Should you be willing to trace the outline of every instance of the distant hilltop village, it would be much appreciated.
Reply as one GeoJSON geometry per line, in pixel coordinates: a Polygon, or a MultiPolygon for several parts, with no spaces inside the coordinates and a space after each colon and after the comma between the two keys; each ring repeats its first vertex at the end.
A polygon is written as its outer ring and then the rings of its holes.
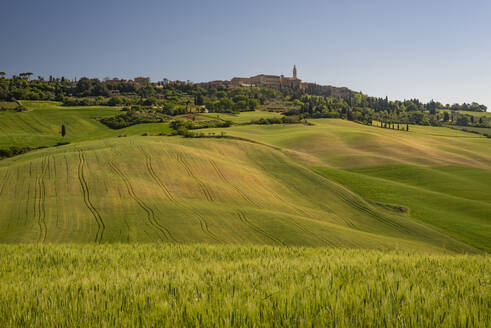
{"type": "Polygon", "coordinates": [[[215,85],[218,86],[223,85],[227,86],[231,88],[238,87],[266,87],[279,90],[283,88],[302,89],[304,88],[304,84],[301,80],[297,78],[297,70],[295,64],[293,67],[293,77],[288,77],[282,76],[261,74],[247,78],[245,77],[233,77],[230,81],[226,80],[221,80],[199,83],[197,85],[204,86],[211,86],[215,85]]]}
{"type": "Polygon", "coordinates": [[[294,64],[293,71],[293,77],[286,77],[282,75],[279,76],[275,75],[268,75],[262,74],[247,78],[239,77],[235,77],[230,80],[230,85],[233,87],[267,87],[275,89],[280,89],[283,87],[293,88],[298,89],[302,89],[302,81],[297,78],[297,70],[294,64]]]}
{"type": "Polygon", "coordinates": [[[352,91],[345,87],[326,86],[308,82],[302,82],[302,80],[297,77],[297,70],[296,65],[293,65],[292,77],[286,77],[283,75],[271,75],[261,74],[250,77],[235,77],[230,80],[218,80],[206,82],[194,83],[190,81],[171,81],[165,78],[161,81],[152,83],[149,77],[142,77],[144,76],[135,77],[133,81],[141,86],[150,83],[152,84],[157,88],[161,89],[170,84],[176,85],[189,84],[193,84],[199,87],[206,88],[226,88],[249,87],[264,87],[278,90],[287,89],[299,91],[303,93],[322,94],[328,96],[336,96],[341,97],[349,95],[352,91]]]}

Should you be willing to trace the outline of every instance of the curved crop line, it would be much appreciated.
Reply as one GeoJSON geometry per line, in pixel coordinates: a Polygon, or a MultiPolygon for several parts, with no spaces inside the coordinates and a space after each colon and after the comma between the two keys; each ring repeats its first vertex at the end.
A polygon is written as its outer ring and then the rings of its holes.
{"type": "Polygon", "coordinates": [[[298,213],[302,216],[308,217],[311,218],[315,218],[310,214],[308,213],[294,205],[293,205],[286,201],[277,193],[273,190],[269,188],[267,188],[263,185],[256,179],[254,179],[258,185],[260,185],[275,198],[280,202],[284,204],[298,213]]]}
{"type": "Polygon", "coordinates": [[[27,224],[29,216],[29,212],[30,194],[30,184],[28,184],[27,187],[27,196],[25,206],[25,217],[24,224],[27,224]]]}
{"type": "Polygon", "coordinates": [[[42,195],[40,199],[41,203],[40,206],[42,211],[42,215],[40,216],[41,220],[44,230],[42,242],[44,243],[46,240],[47,234],[46,213],[46,184],[45,180],[46,176],[46,173],[49,173],[49,158],[45,156],[44,162],[43,175],[42,173],[41,180],[41,195],[42,195]]]}
{"type": "Polygon", "coordinates": [[[207,187],[199,178],[195,176],[182,156],[178,154],[176,154],[177,159],[182,165],[185,169],[188,175],[192,177],[197,182],[200,187],[201,190],[205,197],[208,201],[214,201],[214,197],[212,195],[211,191],[207,187]]]}
{"type": "MultiPolygon", "coordinates": [[[[33,211],[33,215],[34,219],[38,225],[39,229],[39,233],[40,235],[42,231],[42,227],[39,220],[39,215],[37,212],[38,199],[39,191],[39,175],[36,175],[35,181],[34,184],[33,211]]],[[[38,243],[39,241],[39,236],[38,238],[38,243]]]]}
{"type": "Polygon", "coordinates": [[[53,165],[54,177],[56,180],[57,174],[56,163],[55,158],[52,154],[51,156],[52,161],[53,159],[53,165]]]}
{"type": "MultiPolygon", "coordinates": [[[[208,224],[204,217],[202,216],[196,211],[188,207],[184,204],[176,200],[165,184],[163,183],[154,170],[152,164],[152,159],[151,155],[143,149],[140,145],[139,148],[146,157],[146,163],[147,169],[149,173],[153,179],[162,190],[167,197],[181,208],[190,211],[193,215],[198,221],[201,229],[203,233],[207,234],[214,240],[218,242],[223,242],[209,229],[208,224]]],[[[186,165],[185,169],[189,175],[193,176],[188,167],[186,165]]]]}
{"type": "Polygon", "coordinates": [[[156,173],[152,165],[152,159],[151,155],[144,150],[143,147],[139,146],[139,148],[144,155],[145,155],[146,159],[145,163],[148,171],[152,178],[162,190],[169,200],[174,201],[176,201],[167,187],[161,180],[156,173]]]}
{"type": "MultiPolygon", "coordinates": [[[[296,206],[293,205],[286,201],[278,194],[275,191],[268,189],[269,192],[273,194],[273,196],[279,200],[284,203],[289,207],[293,209],[302,215],[306,216],[307,217],[313,218],[313,216],[301,209],[296,206]]],[[[356,225],[349,219],[344,217],[339,216],[334,213],[336,217],[337,217],[343,221],[346,225],[347,226],[354,229],[357,229],[356,225]]]]}
{"type": "Polygon", "coordinates": [[[209,229],[208,224],[204,217],[198,213],[198,212],[191,209],[190,210],[199,221],[201,229],[204,233],[209,235],[211,238],[220,243],[223,240],[221,240],[209,229]]]}
{"type": "Polygon", "coordinates": [[[8,181],[10,177],[10,170],[6,169],[5,172],[3,179],[3,182],[0,191],[0,196],[2,195],[6,188],[8,181]]]}
{"type": "Polygon", "coordinates": [[[37,218],[37,222],[39,227],[39,232],[38,243],[40,242],[44,243],[46,239],[47,235],[46,212],[45,199],[46,195],[46,191],[45,178],[47,170],[46,156],[44,156],[41,161],[41,170],[40,174],[36,178],[36,191],[34,201],[34,213],[37,218]]]}
{"type": "Polygon", "coordinates": [[[241,190],[237,186],[230,182],[230,180],[226,178],[222,171],[221,171],[213,160],[209,160],[211,165],[214,169],[221,180],[229,185],[235,190],[237,191],[242,198],[256,207],[260,207],[258,204],[253,201],[241,190]]]}
{"type": "MultiPolygon", "coordinates": [[[[144,150],[140,145],[139,148],[146,157],[146,163],[147,169],[150,174],[154,180],[160,187],[169,199],[174,202],[182,208],[184,209],[188,209],[185,205],[175,199],[166,186],[161,180],[155,172],[152,165],[151,159],[151,155],[144,150]]],[[[215,234],[211,232],[205,219],[198,213],[190,209],[189,210],[193,213],[197,220],[199,221],[201,229],[204,233],[210,235],[211,238],[218,242],[221,242],[215,234]]]]}
{"type": "Polygon", "coordinates": [[[126,187],[127,191],[130,196],[145,212],[147,216],[147,219],[151,226],[152,226],[164,236],[167,240],[177,242],[177,241],[172,235],[168,229],[164,227],[156,220],[154,211],[139,198],[134,191],[133,187],[125,174],[111,161],[109,161],[108,164],[113,171],[121,178],[126,187]]]}
{"type": "Polygon", "coordinates": [[[85,176],[84,172],[85,158],[82,150],[78,148],[79,158],[78,173],[78,177],[82,190],[84,203],[91,213],[95,220],[97,224],[98,229],[95,238],[95,243],[101,243],[105,229],[105,225],[100,214],[97,210],[93,204],[90,199],[90,193],[88,185],[85,176]]]}
{"type": "Polygon", "coordinates": [[[111,149],[111,151],[117,155],[118,156],[122,155],[121,154],[121,152],[115,148],[117,147],[116,146],[112,145],[105,141],[104,140],[104,144],[111,149]]]}
{"type": "MultiPolygon", "coordinates": [[[[234,188],[244,199],[252,204],[257,207],[260,207],[254,202],[244,193],[236,186],[229,181],[213,160],[210,160],[210,163],[215,170],[220,179],[234,188]]],[[[304,232],[313,236],[322,242],[329,246],[334,246],[334,244],[328,240],[310,231],[297,222],[292,218],[290,218],[291,222],[300,230],[304,232]]],[[[281,198],[276,192],[270,191],[276,199],[277,198],[281,202],[294,209],[298,212],[304,214],[305,216],[312,217],[302,210],[288,203],[281,198]]]]}
{"type": "MultiPolygon", "coordinates": [[[[33,125],[27,120],[22,116],[18,116],[19,120],[23,123],[29,128],[34,131],[41,134],[44,132],[38,128],[39,125],[35,124],[33,125]]],[[[41,125],[43,124],[39,124],[41,125]]]]}
{"type": "Polygon", "coordinates": [[[379,214],[366,206],[364,206],[354,200],[348,195],[342,192],[338,192],[337,195],[345,202],[352,207],[357,209],[375,219],[381,223],[401,233],[405,233],[412,232],[408,228],[383,216],[383,215],[379,214]]]}
{"type": "Polygon", "coordinates": [[[238,210],[237,209],[236,213],[240,220],[250,227],[253,230],[260,234],[261,234],[276,243],[286,246],[286,244],[279,239],[270,234],[269,233],[250,222],[242,211],[238,210]]]}
{"type": "Polygon", "coordinates": [[[56,184],[57,178],[56,164],[55,157],[53,156],[51,156],[51,158],[53,162],[54,180],[53,187],[54,191],[55,199],[58,199],[58,197],[57,182],[56,184]]]}
{"type": "Polygon", "coordinates": [[[69,166],[67,158],[65,154],[64,155],[66,170],[66,185],[68,191],[69,185],[69,166]]]}
{"type": "MultiPolygon", "coordinates": [[[[155,214],[153,210],[137,197],[134,191],[133,187],[126,176],[116,167],[114,163],[110,162],[109,163],[110,166],[116,174],[120,176],[124,183],[127,189],[128,193],[137,203],[145,212],[147,216],[147,219],[151,226],[158,231],[167,239],[169,239],[165,231],[159,229],[158,225],[154,223],[155,218],[155,214]]],[[[160,236],[161,241],[163,241],[160,236]]]]}
{"type": "Polygon", "coordinates": [[[328,246],[335,247],[336,245],[332,242],[325,238],[311,231],[296,221],[295,219],[288,217],[293,224],[300,230],[307,234],[309,234],[316,238],[327,245],[328,246]]]}

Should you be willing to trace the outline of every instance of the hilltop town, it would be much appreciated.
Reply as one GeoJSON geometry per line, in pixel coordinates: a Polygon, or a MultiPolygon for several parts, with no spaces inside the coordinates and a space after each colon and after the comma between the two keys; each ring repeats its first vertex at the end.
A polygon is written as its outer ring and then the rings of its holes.
{"type": "Polygon", "coordinates": [[[225,86],[230,88],[241,87],[264,87],[279,90],[286,88],[297,89],[302,90],[312,83],[306,83],[297,77],[297,70],[296,65],[293,65],[292,77],[287,77],[283,75],[278,75],[260,74],[249,77],[234,77],[229,80],[218,80],[198,83],[198,85],[202,87],[221,86],[225,86]]]}

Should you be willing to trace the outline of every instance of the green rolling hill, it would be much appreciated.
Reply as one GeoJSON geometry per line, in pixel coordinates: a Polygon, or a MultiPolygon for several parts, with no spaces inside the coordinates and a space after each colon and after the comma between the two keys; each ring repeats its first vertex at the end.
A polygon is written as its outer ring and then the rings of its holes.
{"type": "Polygon", "coordinates": [[[0,143],[9,144],[16,132],[18,144],[52,144],[60,139],[57,129],[62,110],[73,113],[67,127],[72,133],[70,145],[43,149],[0,161],[0,241],[6,243],[88,243],[146,242],[286,245],[463,252],[489,251],[491,206],[489,183],[491,179],[491,149],[489,141],[476,135],[444,128],[412,127],[410,132],[387,130],[339,120],[311,120],[314,125],[242,125],[224,129],[204,129],[205,132],[223,132],[237,138],[191,138],[131,135],[168,130],[167,124],[142,124],[119,130],[112,130],[95,121],[95,117],[115,115],[117,109],[61,108],[52,104],[32,103],[32,111],[24,113],[0,113],[0,119],[9,116],[8,130],[2,128],[0,143]],[[130,135],[125,138],[114,138],[121,134],[130,135]]]}

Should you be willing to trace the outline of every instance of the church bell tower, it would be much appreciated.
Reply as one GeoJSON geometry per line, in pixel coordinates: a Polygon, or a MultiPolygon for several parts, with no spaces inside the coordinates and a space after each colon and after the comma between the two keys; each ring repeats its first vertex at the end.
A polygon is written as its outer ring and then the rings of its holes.
{"type": "Polygon", "coordinates": [[[293,70],[293,78],[296,79],[297,79],[297,72],[296,65],[294,65],[293,70]]]}

